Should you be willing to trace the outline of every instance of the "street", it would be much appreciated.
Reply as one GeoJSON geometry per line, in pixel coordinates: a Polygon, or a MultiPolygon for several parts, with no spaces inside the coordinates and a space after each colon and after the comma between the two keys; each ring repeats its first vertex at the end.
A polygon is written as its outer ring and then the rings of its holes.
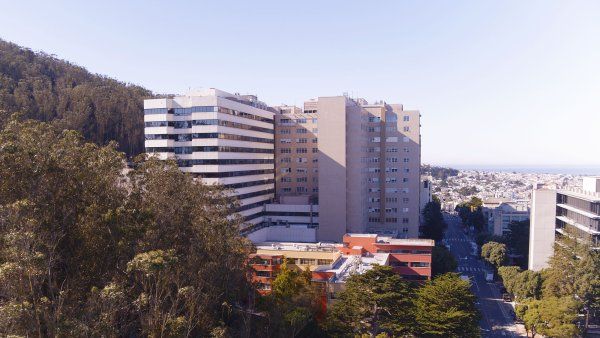
{"type": "Polygon", "coordinates": [[[491,282],[486,281],[486,271],[493,271],[482,260],[472,254],[472,250],[471,239],[464,233],[460,218],[455,215],[445,214],[444,216],[448,226],[444,240],[444,244],[448,245],[458,264],[457,271],[460,275],[469,276],[472,283],[472,290],[478,298],[478,306],[482,317],[480,323],[482,337],[518,337],[526,335],[519,335],[513,317],[513,313],[512,306],[502,300],[502,295],[497,285],[491,282]]]}

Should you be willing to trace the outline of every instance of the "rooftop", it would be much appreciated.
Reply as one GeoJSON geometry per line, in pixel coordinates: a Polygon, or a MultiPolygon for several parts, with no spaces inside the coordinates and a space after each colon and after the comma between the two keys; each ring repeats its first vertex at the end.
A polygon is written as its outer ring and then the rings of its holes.
{"type": "Polygon", "coordinates": [[[292,251],[307,251],[330,252],[337,252],[341,246],[341,244],[333,243],[324,243],[320,242],[316,243],[289,242],[263,242],[261,243],[255,243],[255,248],[262,250],[292,251]]]}

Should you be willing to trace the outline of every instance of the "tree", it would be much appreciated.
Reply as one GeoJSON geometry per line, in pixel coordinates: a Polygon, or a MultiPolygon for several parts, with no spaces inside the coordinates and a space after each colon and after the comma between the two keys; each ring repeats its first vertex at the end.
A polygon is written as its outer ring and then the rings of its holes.
{"type": "MultiPolygon", "coordinates": [[[[123,83],[104,76],[92,74],[83,68],[42,52],[35,52],[0,39],[0,109],[12,112],[23,111],[24,117],[54,124],[61,129],[73,129],[78,131],[88,140],[100,145],[106,145],[112,140],[118,141],[118,149],[125,152],[130,158],[144,151],[143,99],[154,97],[150,91],[139,86],[123,83]]],[[[0,121],[1,126],[6,121],[0,121]]]]}
{"type": "Polygon", "coordinates": [[[529,240],[529,220],[523,220],[525,221],[513,222],[509,223],[510,232],[505,236],[505,240],[503,242],[507,243],[509,251],[516,256],[515,260],[521,268],[526,269],[528,260],[529,240]]]}
{"type": "Polygon", "coordinates": [[[251,245],[239,234],[240,219],[231,215],[237,203],[223,188],[205,185],[179,170],[176,162],[139,158],[135,168],[126,175],[124,169],[125,156],[116,150],[116,144],[101,147],[84,141],[78,133],[71,131],[57,131],[53,125],[28,120],[20,122],[19,116],[12,116],[0,134],[0,335],[41,336],[131,336],[208,335],[214,329],[228,327],[235,330],[236,315],[222,312],[223,304],[244,305],[246,290],[246,260],[251,245]]]}
{"type": "Polygon", "coordinates": [[[462,221],[465,226],[472,227],[481,233],[484,229],[486,222],[482,209],[483,203],[481,199],[477,197],[472,197],[469,201],[457,205],[455,209],[458,213],[462,221]]]}
{"type": "Polygon", "coordinates": [[[443,217],[441,210],[441,205],[439,200],[435,195],[433,200],[427,203],[423,209],[422,214],[423,218],[422,237],[432,239],[436,241],[440,241],[443,239],[445,230],[447,229],[447,225],[443,217]]]}
{"type": "Polygon", "coordinates": [[[302,329],[308,325],[316,326],[316,319],[320,312],[319,302],[320,292],[311,283],[311,273],[309,270],[301,271],[289,268],[285,262],[272,284],[272,293],[260,304],[259,309],[266,311],[269,315],[268,327],[265,335],[272,336],[289,337],[295,337],[302,329]]]}
{"type": "Polygon", "coordinates": [[[501,278],[504,286],[509,293],[514,294],[515,292],[515,286],[518,274],[521,273],[521,269],[517,266],[502,266],[498,268],[498,274],[501,278]]]}
{"type": "Polygon", "coordinates": [[[417,328],[420,335],[431,337],[479,337],[479,330],[478,326],[479,314],[475,306],[475,297],[470,290],[470,283],[459,278],[458,274],[453,273],[449,273],[436,277],[433,281],[429,282],[418,290],[415,302],[415,317],[417,324],[417,328]]]}
{"type": "Polygon", "coordinates": [[[579,331],[575,323],[579,306],[578,302],[571,298],[567,297],[562,298],[552,297],[548,297],[541,300],[529,300],[517,306],[516,311],[517,316],[523,320],[526,330],[532,333],[532,337],[539,333],[547,337],[578,337],[579,331]]]}
{"type": "Polygon", "coordinates": [[[436,276],[450,272],[454,272],[457,267],[457,263],[454,257],[450,251],[444,246],[440,245],[433,246],[432,257],[432,270],[433,276],[436,276]]]}
{"type": "Polygon", "coordinates": [[[412,333],[414,319],[412,308],[412,299],[413,293],[410,285],[406,282],[388,266],[376,266],[363,274],[352,275],[347,281],[345,290],[340,293],[338,298],[329,311],[326,321],[327,332],[332,336],[354,336],[366,334],[374,337],[381,333],[385,333],[391,336],[401,336],[412,333]]]}
{"type": "Polygon", "coordinates": [[[592,249],[590,243],[576,240],[570,229],[566,227],[565,235],[558,237],[554,247],[554,252],[549,261],[549,267],[543,273],[544,278],[543,291],[543,297],[573,297],[582,302],[587,315],[594,318],[600,310],[600,276],[597,271],[600,271],[600,252],[592,249]]]}
{"type": "Polygon", "coordinates": [[[506,249],[506,245],[502,243],[494,242],[488,242],[482,246],[481,255],[484,259],[497,268],[505,264],[507,257],[506,249]]]}

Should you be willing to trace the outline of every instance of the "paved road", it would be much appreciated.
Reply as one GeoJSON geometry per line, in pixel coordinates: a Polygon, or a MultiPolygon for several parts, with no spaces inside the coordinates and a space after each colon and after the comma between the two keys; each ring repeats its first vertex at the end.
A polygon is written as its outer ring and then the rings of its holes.
{"type": "Polygon", "coordinates": [[[478,307],[482,315],[480,325],[482,329],[482,337],[520,337],[514,322],[512,306],[501,299],[501,294],[496,284],[486,282],[485,277],[486,271],[489,270],[483,261],[472,255],[471,239],[463,232],[461,222],[457,216],[446,214],[445,218],[448,225],[448,229],[445,236],[444,242],[450,246],[450,250],[457,260],[459,273],[470,277],[472,282],[472,289],[478,298],[478,307]]]}

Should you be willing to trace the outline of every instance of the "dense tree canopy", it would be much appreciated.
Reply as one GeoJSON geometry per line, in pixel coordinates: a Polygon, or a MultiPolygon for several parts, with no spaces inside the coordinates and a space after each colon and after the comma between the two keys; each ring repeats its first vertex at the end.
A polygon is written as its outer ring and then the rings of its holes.
{"type": "Polygon", "coordinates": [[[481,255],[484,259],[495,267],[498,268],[506,263],[507,259],[507,252],[505,243],[492,242],[488,242],[483,245],[481,251],[481,255]]]}
{"type": "Polygon", "coordinates": [[[437,242],[443,239],[445,230],[447,229],[447,225],[443,217],[441,210],[441,205],[439,200],[435,194],[432,201],[426,204],[422,211],[423,220],[422,233],[422,237],[435,240],[437,242]]]}
{"type": "Polygon", "coordinates": [[[508,251],[515,256],[514,262],[524,269],[527,268],[529,244],[529,233],[530,223],[528,219],[523,221],[516,222],[510,222],[509,227],[510,231],[504,236],[505,238],[504,242],[508,245],[508,251]]]}
{"type": "Polygon", "coordinates": [[[61,128],[77,130],[88,140],[103,146],[112,140],[118,142],[118,149],[130,156],[143,152],[144,133],[143,118],[143,99],[152,97],[152,93],[142,87],[126,84],[104,76],[91,74],[83,68],[41,52],[37,53],[0,39],[0,110],[11,112],[24,112],[24,117],[52,123],[61,128]]]}
{"type": "Polygon", "coordinates": [[[374,336],[381,333],[386,333],[392,336],[402,336],[412,332],[414,320],[412,308],[412,287],[406,282],[388,266],[377,266],[365,273],[351,276],[346,283],[346,289],[340,293],[338,298],[329,311],[326,324],[329,334],[335,337],[351,337],[364,334],[374,336]]]}
{"type": "Polygon", "coordinates": [[[233,326],[236,320],[236,311],[224,311],[222,307],[239,308],[246,294],[246,260],[250,245],[239,234],[239,219],[229,217],[236,203],[221,188],[204,185],[181,172],[175,163],[150,159],[139,163],[127,175],[124,170],[124,155],[116,150],[114,143],[101,147],[84,141],[75,131],[57,131],[51,124],[29,121],[20,122],[12,118],[0,134],[0,335],[39,336],[154,336],[208,335],[215,328],[233,326]]]}
{"type": "Polygon", "coordinates": [[[482,207],[483,203],[481,199],[477,197],[473,197],[468,201],[460,204],[456,206],[455,211],[457,211],[460,218],[465,226],[472,227],[479,232],[483,231],[486,223],[486,221],[482,211],[482,207]]]}
{"type": "Polygon", "coordinates": [[[452,273],[439,276],[418,290],[418,295],[415,302],[415,317],[417,324],[418,333],[423,336],[430,337],[479,337],[479,329],[478,325],[479,315],[477,308],[475,306],[475,296],[470,290],[470,283],[459,278],[458,274],[452,273]]]}
{"type": "Polygon", "coordinates": [[[452,254],[445,246],[441,245],[437,245],[433,247],[432,254],[432,272],[433,276],[436,276],[450,272],[454,272],[456,269],[458,264],[457,264],[456,260],[452,254]]]}

